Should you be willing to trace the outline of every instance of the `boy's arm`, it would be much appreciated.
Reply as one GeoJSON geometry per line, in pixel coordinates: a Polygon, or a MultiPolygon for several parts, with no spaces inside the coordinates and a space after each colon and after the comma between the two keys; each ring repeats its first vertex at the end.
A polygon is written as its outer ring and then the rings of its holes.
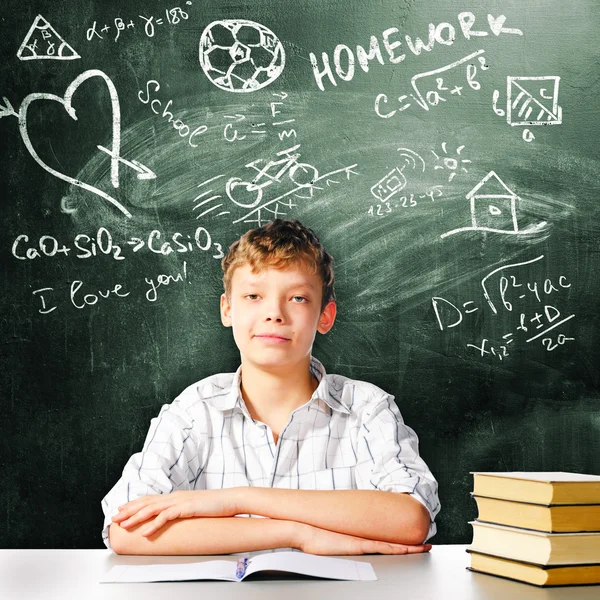
{"type": "Polygon", "coordinates": [[[367,539],[333,532],[297,522],[264,518],[190,518],[173,520],[149,537],[140,535],[140,529],[146,526],[144,522],[126,530],[115,523],[110,526],[109,533],[112,547],[117,554],[172,555],[227,554],[237,552],[248,552],[287,547],[296,548],[311,554],[331,555],[386,554],[402,554],[428,552],[432,545],[411,546],[367,539]]]}
{"type": "Polygon", "coordinates": [[[391,543],[415,545],[423,543],[427,536],[430,525],[430,513],[423,504],[406,493],[372,490],[340,490],[328,491],[306,490],[292,490],[277,488],[243,487],[233,489],[237,495],[236,508],[239,514],[256,514],[275,519],[295,521],[308,524],[319,528],[369,539],[386,541],[391,543]]]}
{"type": "Polygon", "coordinates": [[[145,523],[126,529],[113,522],[109,527],[110,545],[117,554],[162,555],[181,555],[226,554],[238,552],[247,552],[277,548],[298,548],[298,523],[268,519],[231,517],[229,518],[204,518],[178,519],[171,521],[152,536],[145,537],[140,534],[140,529],[144,528],[145,523]]]}

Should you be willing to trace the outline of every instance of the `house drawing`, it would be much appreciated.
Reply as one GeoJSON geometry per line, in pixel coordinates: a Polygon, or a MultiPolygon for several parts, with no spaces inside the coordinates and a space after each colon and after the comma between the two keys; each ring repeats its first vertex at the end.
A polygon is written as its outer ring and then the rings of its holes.
{"type": "Polygon", "coordinates": [[[518,196],[508,188],[496,173],[492,169],[466,196],[470,203],[472,225],[474,229],[484,228],[499,231],[509,231],[515,233],[519,232],[516,212],[518,196]],[[492,188],[497,191],[493,193],[485,193],[484,187],[492,188]],[[497,192],[499,185],[501,193],[497,192]]]}
{"type": "Polygon", "coordinates": [[[470,203],[471,221],[471,226],[457,228],[444,233],[439,237],[444,238],[461,232],[472,231],[488,232],[513,235],[520,235],[535,234],[547,227],[547,221],[542,221],[536,224],[527,225],[524,229],[519,229],[517,218],[517,205],[521,198],[508,187],[492,169],[475,187],[473,187],[466,196],[470,203]]]}

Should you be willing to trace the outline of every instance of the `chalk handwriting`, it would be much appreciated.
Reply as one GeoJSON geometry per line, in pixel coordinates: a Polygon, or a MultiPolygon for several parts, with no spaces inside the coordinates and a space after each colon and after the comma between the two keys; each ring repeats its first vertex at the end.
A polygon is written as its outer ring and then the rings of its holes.
{"type": "MultiPolygon", "coordinates": [[[[166,8],[164,12],[164,17],[153,15],[149,16],[143,15],[138,15],[138,25],[144,29],[145,35],[149,38],[154,37],[156,26],[169,25],[177,25],[182,22],[188,20],[189,16],[180,6],[170,8],[166,8]]],[[[132,18],[125,20],[120,17],[115,17],[110,25],[106,23],[101,27],[96,20],[87,30],[86,35],[87,41],[110,39],[109,34],[114,36],[114,42],[117,42],[124,31],[135,30],[136,24],[132,18]]],[[[191,6],[192,2],[188,0],[185,5],[191,6]]]]}
{"type": "Polygon", "coordinates": [[[199,61],[203,71],[211,83],[225,91],[239,93],[248,93],[265,87],[277,79],[285,67],[285,51],[279,39],[270,29],[259,23],[244,19],[227,19],[212,22],[202,32],[199,43],[199,61]]]}
{"type": "MultiPolygon", "coordinates": [[[[339,80],[348,82],[352,80],[356,72],[356,61],[363,72],[367,73],[374,61],[383,66],[387,60],[390,64],[398,64],[404,61],[407,54],[400,49],[404,42],[406,47],[413,55],[418,56],[422,53],[432,51],[436,43],[445,46],[451,46],[456,39],[456,29],[451,23],[443,22],[436,25],[431,22],[428,26],[428,42],[407,35],[403,35],[403,41],[399,38],[399,30],[395,27],[386,29],[381,35],[381,45],[377,36],[371,35],[368,50],[357,44],[355,54],[348,45],[338,44],[333,51],[333,71],[329,55],[325,52],[321,53],[321,65],[315,53],[310,52],[309,56],[316,84],[321,91],[325,90],[323,82],[325,78],[334,86],[338,84],[334,72],[339,80]]],[[[497,37],[502,34],[523,35],[521,30],[504,26],[506,18],[503,14],[497,17],[487,14],[489,31],[473,29],[476,18],[473,13],[466,11],[458,14],[458,19],[460,30],[466,40],[488,36],[490,32],[497,37]]]]}
{"type": "Polygon", "coordinates": [[[146,105],[150,104],[150,107],[153,113],[160,116],[172,125],[173,129],[178,133],[181,138],[187,138],[188,145],[194,148],[201,146],[196,142],[195,138],[206,132],[208,128],[205,124],[197,127],[192,131],[190,127],[180,118],[175,118],[174,113],[169,109],[174,102],[169,99],[163,109],[161,100],[157,98],[151,99],[151,87],[152,89],[152,94],[156,94],[160,89],[160,85],[158,81],[152,79],[146,82],[146,89],[138,91],[138,97],[139,101],[146,105]]]}
{"type": "MultiPolygon", "coordinates": [[[[572,286],[565,274],[554,278],[548,277],[539,280],[532,277],[525,278],[518,273],[520,268],[540,262],[545,256],[541,255],[528,261],[503,265],[493,270],[482,278],[481,283],[484,299],[494,315],[498,315],[500,310],[505,315],[518,315],[517,324],[501,336],[502,341],[493,341],[484,336],[478,343],[467,343],[466,347],[475,350],[480,357],[491,356],[503,360],[509,356],[509,346],[519,336],[528,344],[539,339],[546,351],[552,351],[575,339],[556,331],[576,316],[572,314],[564,315],[556,304],[572,286]],[[496,302],[492,301],[492,293],[500,299],[496,302]],[[491,280],[495,281],[494,288],[489,287],[491,280]]],[[[440,296],[436,296],[431,299],[437,323],[442,332],[462,325],[466,317],[482,309],[475,300],[457,303],[440,296]]]]}
{"type": "Polygon", "coordinates": [[[259,119],[253,119],[247,118],[247,115],[238,113],[231,115],[223,115],[227,121],[223,129],[223,137],[228,143],[240,142],[250,137],[264,136],[268,134],[267,125],[272,125],[281,141],[291,137],[297,138],[297,130],[289,124],[296,123],[296,118],[288,118],[289,116],[284,113],[285,107],[283,100],[288,99],[288,95],[285,91],[280,93],[274,93],[271,95],[282,100],[269,102],[269,116],[265,121],[263,116],[259,119]],[[266,122],[270,119],[273,119],[269,124],[266,122]]]}
{"type": "Polygon", "coordinates": [[[95,290],[87,293],[83,293],[88,290],[80,291],[84,284],[84,282],[80,280],[74,280],[70,286],[70,300],[72,305],[79,310],[97,304],[99,300],[103,299],[105,300],[112,296],[122,298],[129,296],[130,292],[122,292],[123,287],[121,284],[117,284],[108,289],[103,289],[95,290]]]}
{"type": "Polygon", "coordinates": [[[524,235],[537,233],[545,228],[547,224],[545,221],[520,229],[517,220],[517,202],[521,199],[512,191],[506,185],[494,171],[490,171],[466,196],[470,203],[471,226],[457,228],[439,235],[441,238],[467,231],[479,231],[513,235],[524,235]]]}
{"type": "MultiPolygon", "coordinates": [[[[75,280],[68,282],[68,294],[67,305],[72,307],[79,311],[89,309],[94,306],[108,305],[113,302],[120,301],[135,294],[134,290],[128,290],[124,284],[118,283],[103,286],[91,285],[81,280],[75,280]]],[[[149,302],[156,302],[159,298],[159,290],[178,284],[186,282],[190,284],[187,262],[183,261],[182,268],[174,273],[162,273],[152,277],[143,277],[146,285],[143,297],[149,302]]],[[[39,303],[38,312],[44,316],[55,311],[65,302],[61,300],[61,294],[64,294],[64,290],[51,287],[43,287],[33,291],[32,295],[39,303]]]]}
{"type": "Polygon", "coordinates": [[[432,202],[443,196],[443,186],[439,185],[435,185],[430,188],[424,193],[418,194],[412,193],[398,197],[394,200],[382,201],[382,203],[371,205],[366,213],[371,217],[378,216],[385,216],[393,212],[398,208],[404,209],[418,207],[419,201],[428,198],[432,202]]]}
{"type": "Polygon", "coordinates": [[[434,107],[448,100],[450,96],[462,95],[463,86],[455,85],[451,87],[440,74],[451,70],[466,63],[465,75],[468,86],[477,92],[482,86],[477,79],[477,68],[472,59],[477,58],[483,71],[488,69],[483,56],[484,50],[480,50],[461,59],[443,67],[413,76],[411,80],[411,84],[415,93],[403,94],[399,96],[395,102],[398,106],[392,110],[386,110],[389,100],[387,94],[381,93],[376,96],[374,106],[375,113],[382,118],[387,119],[411,107],[412,102],[408,100],[409,95],[414,102],[424,110],[429,111],[430,107],[434,107]],[[423,92],[419,85],[422,80],[429,84],[429,90],[423,92]],[[425,78],[436,76],[434,82],[425,78]]]}
{"type": "Polygon", "coordinates": [[[272,101],[270,104],[271,117],[278,120],[272,122],[273,127],[279,127],[278,136],[280,141],[292,137],[296,138],[297,135],[295,127],[289,127],[288,124],[295,123],[295,119],[291,118],[285,118],[285,116],[277,117],[277,115],[281,115],[283,110],[278,107],[285,106],[284,101],[288,98],[288,94],[285,92],[273,93],[273,96],[278,98],[282,101],[272,101]]]}
{"type": "Polygon", "coordinates": [[[17,52],[17,56],[21,61],[46,59],[55,60],[72,60],[81,58],[79,54],[62,38],[51,24],[42,15],[37,15],[17,52]]]}
{"type": "Polygon", "coordinates": [[[183,261],[182,270],[175,275],[169,274],[160,274],[155,278],[151,278],[145,277],[144,280],[149,287],[145,294],[146,299],[150,302],[155,302],[158,298],[158,290],[159,288],[168,286],[175,283],[187,281],[187,265],[186,261],[183,261]]]}
{"type": "Polygon", "coordinates": [[[77,234],[69,244],[61,243],[55,236],[45,235],[41,236],[37,241],[30,242],[29,236],[25,234],[18,235],[15,239],[12,246],[12,256],[18,260],[25,261],[47,258],[58,258],[72,255],[79,259],[87,259],[104,256],[108,256],[115,260],[121,261],[127,259],[127,252],[135,253],[145,251],[165,256],[175,253],[187,253],[200,251],[211,253],[212,257],[219,260],[224,256],[222,245],[214,240],[206,228],[198,226],[193,233],[185,234],[178,232],[168,235],[156,229],[141,237],[132,236],[123,242],[116,242],[108,229],[100,226],[95,235],[77,234]]]}

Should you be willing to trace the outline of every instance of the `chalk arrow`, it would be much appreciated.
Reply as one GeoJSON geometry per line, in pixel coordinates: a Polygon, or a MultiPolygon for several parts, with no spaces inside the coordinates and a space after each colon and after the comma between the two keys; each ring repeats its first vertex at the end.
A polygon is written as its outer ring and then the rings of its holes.
{"type": "Polygon", "coordinates": [[[5,106],[0,106],[0,118],[7,116],[14,116],[18,117],[19,115],[14,110],[9,100],[5,97],[3,97],[3,100],[5,104],[5,106]]]}
{"type": "MultiPolygon", "coordinates": [[[[137,178],[141,180],[155,179],[157,177],[155,173],[150,169],[146,166],[136,160],[129,161],[118,155],[117,160],[123,164],[131,168],[138,173],[137,178]]],[[[111,151],[104,147],[98,144],[97,148],[106,153],[112,157],[111,151]]]]}

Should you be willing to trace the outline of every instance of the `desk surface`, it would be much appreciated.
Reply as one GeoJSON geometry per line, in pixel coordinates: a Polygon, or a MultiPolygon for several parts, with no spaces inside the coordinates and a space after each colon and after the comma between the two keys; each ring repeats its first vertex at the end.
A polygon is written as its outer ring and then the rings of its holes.
{"type": "Polygon", "coordinates": [[[439,545],[427,554],[400,556],[368,555],[345,558],[372,562],[378,578],[376,582],[351,582],[311,579],[294,576],[246,581],[239,583],[206,581],[140,584],[99,584],[99,580],[114,564],[133,564],[191,562],[216,559],[212,556],[166,557],[117,556],[106,550],[0,550],[0,599],[5,600],[82,600],[133,600],[219,598],[226,600],[241,598],[245,600],[298,600],[327,598],[327,600],[368,599],[382,600],[403,598],[410,599],[505,600],[599,599],[600,586],[587,586],[543,589],[465,570],[469,561],[464,545],[439,545]]]}

